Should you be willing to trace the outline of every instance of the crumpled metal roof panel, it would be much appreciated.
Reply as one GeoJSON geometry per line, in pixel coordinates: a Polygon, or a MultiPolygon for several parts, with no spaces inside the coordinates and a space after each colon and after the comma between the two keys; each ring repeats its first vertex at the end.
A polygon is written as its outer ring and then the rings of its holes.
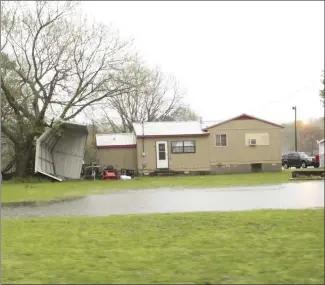
{"type": "Polygon", "coordinates": [[[35,173],[40,173],[56,180],[61,181],[65,179],[79,179],[81,171],[88,134],[87,126],[68,122],[63,122],[56,128],[48,129],[37,139],[36,144],[35,167],[35,173]]]}

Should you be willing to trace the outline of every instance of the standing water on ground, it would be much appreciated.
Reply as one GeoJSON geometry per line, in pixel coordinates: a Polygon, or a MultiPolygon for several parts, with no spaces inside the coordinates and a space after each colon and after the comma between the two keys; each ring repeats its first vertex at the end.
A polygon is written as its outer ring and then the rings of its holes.
{"type": "Polygon", "coordinates": [[[257,186],[199,189],[165,188],[141,190],[132,190],[120,192],[115,192],[99,195],[92,195],[72,201],[62,202],[50,205],[17,207],[13,208],[6,207],[2,209],[2,217],[7,218],[40,217],[71,216],[100,216],[151,213],[165,213],[186,212],[209,211],[238,211],[268,209],[298,209],[324,207],[324,181],[290,183],[267,186],[257,186]]]}

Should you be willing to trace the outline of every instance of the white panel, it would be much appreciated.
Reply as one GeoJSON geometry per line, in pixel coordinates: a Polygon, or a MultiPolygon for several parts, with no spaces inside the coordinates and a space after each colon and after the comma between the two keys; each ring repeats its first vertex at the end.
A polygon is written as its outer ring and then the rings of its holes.
{"type": "Polygon", "coordinates": [[[56,171],[56,175],[72,179],[79,179],[81,170],[82,162],[84,155],[84,150],[87,138],[87,135],[83,134],[82,135],[76,131],[66,130],[62,135],[53,150],[54,167],[56,171]]]}
{"type": "Polygon", "coordinates": [[[249,146],[249,140],[254,139],[256,139],[256,145],[268,145],[270,144],[269,139],[269,134],[267,133],[246,133],[245,136],[245,145],[248,146],[249,146]]]}
{"type": "Polygon", "coordinates": [[[47,173],[54,176],[53,161],[52,155],[49,148],[50,143],[54,144],[57,140],[52,130],[48,130],[37,140],[36,145],[35,169],[35,172],[42,172],[47,173]]]}

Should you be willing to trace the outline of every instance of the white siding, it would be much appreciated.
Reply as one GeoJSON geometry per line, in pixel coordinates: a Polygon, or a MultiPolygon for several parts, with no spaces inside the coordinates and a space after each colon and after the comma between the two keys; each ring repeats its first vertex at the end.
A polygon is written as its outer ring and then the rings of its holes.
{"type": "Polygon", "coordinates": [[[322,143],[320,143],[319,146],[319,154],[324,154],[324,142],[322,143]]]}

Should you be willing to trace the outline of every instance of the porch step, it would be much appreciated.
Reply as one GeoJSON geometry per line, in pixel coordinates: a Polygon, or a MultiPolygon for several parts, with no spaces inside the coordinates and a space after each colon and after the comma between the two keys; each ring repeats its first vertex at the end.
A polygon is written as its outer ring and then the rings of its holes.
{"type": "Polygon", "coordinates": [[[174,171],[167,169],[159,169],[155,171],[155,175],[160,176],[170,176],[179,174],[179,172],[174,171]]]}
{"type": "Polygon", "coordinates": [[[159,176],[169,176],[176,175],[176,173],[172,172],[156,172],[156,175],[159,176]]]}

